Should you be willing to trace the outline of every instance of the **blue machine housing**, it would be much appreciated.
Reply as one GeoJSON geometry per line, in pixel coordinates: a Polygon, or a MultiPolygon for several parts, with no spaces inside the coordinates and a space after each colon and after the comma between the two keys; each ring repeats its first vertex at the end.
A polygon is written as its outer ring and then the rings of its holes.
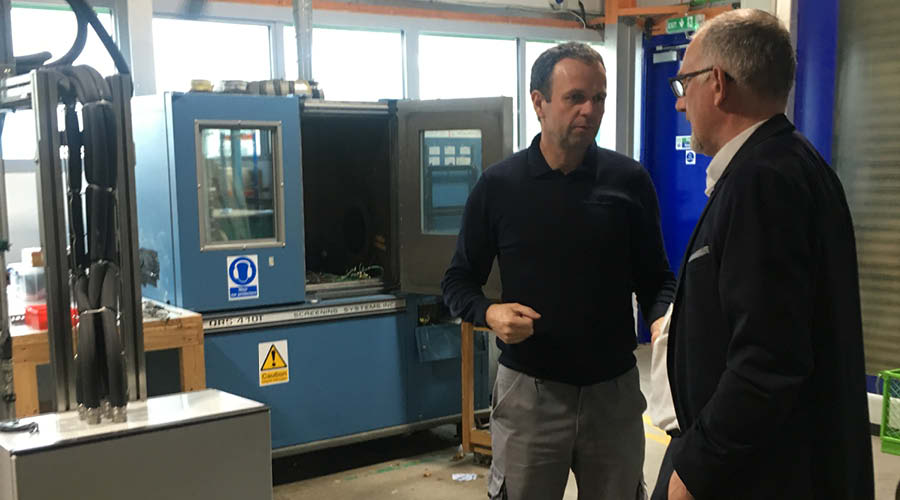
{"type": "MultiPolygon", "coordinates": [[[[206,385],[265,403],[271,407],[273,448],[281,455],[456,421],[461,408],[460,326],[441,317],[441,299],[435,295],[440,279],[424,279],[434,288],[397,290],[403,265],[398,250],[402,245],[412,248],[418,264],[443,269],[455,244],[455,234],[429,235],[428,246],[417,247],[412,238],[401,242],[397,196],[406,187],[413,199],[421,193],[421,183],[400,169],[399,111],[393,104],[301,103],[297,98],[222,94],[173,94],[135,98],[132,102],[143,295],[204,314],[206,385]],[[283,191],[279,201],[284,228],[276,242],[226,241],[227,250],[208,245],[209,236],[210,192],[247,190],[240,162],[256,162],[256,153],[246,151],[246,131],[275,124],[280,132],[273,146],[283,191]],[[258,296],[238,301],[231,295],[237,257],[253,257],[257,266],[239,277],[258,279],[258,296]],[[286,368],[277,383],[266,383],[266,350],[277,345],[286,368]],[[381,269],[381,277],[350,277],[350,268],[381,269]],[[212,146],[201,132],[205,125],[218,133],[212,146]],[[218,166],[228,175],[203,184],[218,166]]],[[[422,127],[440,130],[479,129],[485,139],[465,143],[476,173],[452,167],[466,193],[483,167],[502,158],[500,119],[475,125],[449,101],[443,101],[451,117],[433,109],[413,110],[429,117],[422,127]]],[[[155,352],[148,354],[149,387],[152,394],[177,391],[177,360],[155,352]]],[[[475,409],[488,408],[490,399],[488,335],[475,333],[475,409]]],[[[407,206],[416,221],[435,204],[429,196],[407,206]]],[[[492,112],[511,103],[495,99],[489,106],[474,100],[463,104],[492,112]]],[[[408,127],[408,143],[418,150],[421,130],[408,127]]],[[[426,177],[426,181],[443,188],[443,180],[426,177]]],[[[223,218],[240,211],[218,211],[223,218]]],[[[428,144],[443,149],[455,143],[428,144]]],[[[411,171],[418,175],[418,160],[411,171]]]]}
{"type": "MultiPolygon", "coordinates": [[[[240,330],[206,335],[205,345],[208,385],[265,403],[271,407],[273,449],[279,449],[405,425],[441,421],[460,412],[460,338],[458,325],[450,324],[417,327],[416,305],[432,302],[434,297],[406,295],[406,309],[396,313],[240,330]],[[257,361],[258,345],[287,340],[290,371],[289,383],[261,387],[258,382],[257,361]]],[[[489,407],[487,372],[487,337],[478,331],[475,346],[475,408],[489,407]]],[[[357,298],[327,301],[331,305],[351,304],[362,300],[391,300],[399,297],[391,295],[376,295],[357,298]]]]}
{"type": "Polygon", "coordinates": [[[252,96],[194,93],[167,93],[163,95],[137,97],[132,100],[134,141],[137,161],[136,178],[138,194],[139,239],[143,264],[142,294],[146,297],[202,312],[241,309],[299,302],[304,300],[305,257],[304,252],[303,196],[301,191],[299,102],[296,97],[252,96]],[[220,249],[201,249],[199,173],[197,123],[232,125],[241,122],[279,123],[282,140],[277,160],[282,166],[283,183],[279,200],[283,205],[283,243],[274,246],[220,249]],[[228,256],[257,255],[258,298],[246,300],[230,300],[228,282],[228,256]],[[158,261],[156,276],[149,276],[147,263],[158,261]]]}

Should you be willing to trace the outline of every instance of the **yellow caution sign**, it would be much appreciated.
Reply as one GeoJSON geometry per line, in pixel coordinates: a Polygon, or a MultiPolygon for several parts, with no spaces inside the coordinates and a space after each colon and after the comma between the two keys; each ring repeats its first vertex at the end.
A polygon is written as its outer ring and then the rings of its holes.
{"type": "Polygon", "coordinates": [[[265,360],[259,371],[262,371],[285,368],[287,368],[287,364],[274,344],[272,344],[268,352],[265,360]]]}
{"type": "Polygon", "coordinates": [[[258,344],[259,364],[259,382],[261,387],[267,385],[283,383],[289,382],[289,369],[287,340],[279,340],[279,341],[260,343],[258,344]]]}

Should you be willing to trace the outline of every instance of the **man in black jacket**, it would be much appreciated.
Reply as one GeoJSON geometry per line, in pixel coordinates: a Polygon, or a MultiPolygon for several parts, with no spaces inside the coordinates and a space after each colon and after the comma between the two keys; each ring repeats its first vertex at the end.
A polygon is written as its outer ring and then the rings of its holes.
{"type": "Polygon", "coordinates": [[[491,427],[493,457],[488,495],[493,499],[561,499],[571,470],[575,473],[580,500],[643,498],[642,469],[644,453],[644,432],[641,414],[645,408],[633,352],[636,346],[631,293],[635,292],[646,319],[655,325],[670,304],[675,284],[662,245],[657,198],[648,174],[639,164],[622,155],[598,148],[594,142],[604,110],[606,77],[601,56],[585,44],[571,43],[549,49],[535,61],[531,79],[532,101],[543,130],[528,148],[485,170],[467,200],[456,252],[442,282],[445,301],[456,316],[492,328],[502,353],[494,387],[491,427]],[[503,302],[494,304],[481,293],[496,257],[499,262],[503,302]]]}
{"type": "Polygon", "coordinates": [[[714,157],[708,168],[707,193],[710,198],[691,239],[681,267],[668,344],[668,370],[680,432],[668,446],[653,499],[671,499],[871,499],[874,495],[871,445],[867,410],[855,241],[851,217],[840,182],[829,166],[783,114],[794,77],[795,59],[788,32],[775,17],[761,11],[746,9],[725,13],[704,24],[687,48],[679,75],[672,79],[672,89],[678,98],[676,106],[692,125],[692,145],[697,152],[714,157]]]}

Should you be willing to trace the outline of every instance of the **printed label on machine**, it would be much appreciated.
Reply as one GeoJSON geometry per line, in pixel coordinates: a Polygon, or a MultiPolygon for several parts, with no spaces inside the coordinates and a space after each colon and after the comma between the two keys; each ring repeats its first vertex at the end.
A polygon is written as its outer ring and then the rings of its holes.
{"type": "Polygon", "coordinates": [[[203,328],[206,333],[255,326],[307,322],[396,312],[404,310],[406,306],[406,299],[391,299],[348,304],[332,305],[313,307],[306,306],[282,311],[268,312],[259,312],[221,317],[205,317],[203,321],[203,328]]]}
{"type": "Polygon", "coordinates": [[[242,256],[229,256],[226,263],[228,294],[229,301],[238,300],[256,299],[259,298],[259,289],[258,262],[257,255],[244,255],[242,256]]]}
{"type": "Polygon", "coordinates": [[[289,382],[288,351],[287,340],[279,340],[279,341],[259,343],[258,348],[259,360],[258,364],[259,368],[259,383],[260,387],[289,382]]]}

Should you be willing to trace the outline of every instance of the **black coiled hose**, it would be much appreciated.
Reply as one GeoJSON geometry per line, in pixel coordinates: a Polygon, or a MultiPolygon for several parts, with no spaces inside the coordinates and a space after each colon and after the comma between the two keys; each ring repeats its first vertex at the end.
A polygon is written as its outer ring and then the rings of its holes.
{"type": "Polygon", "coordinates": [[[121,407],[127,403],[127,392],[122,345],[118,330],[119,279],[118,250],[116,243],[116,198],[118,150],[117,119],[108,82],[95,70],[87,66],[57,68],[66,78],[60,90],[66,109],[66,140],[69,154],[68,185],[70,240],[70,265],[73,272],[73,291],[79,314],[78,360],[76,366],[78,376],[76,398],[88,409],[98,408],[102,399],[107,398],[112,406],[121,407]],[[80,103],[84,130],[80,130],[76,107],[80,103]],[[84,192],[84,209],[82,213],[82,174],[87,183],[84,192]]]}

